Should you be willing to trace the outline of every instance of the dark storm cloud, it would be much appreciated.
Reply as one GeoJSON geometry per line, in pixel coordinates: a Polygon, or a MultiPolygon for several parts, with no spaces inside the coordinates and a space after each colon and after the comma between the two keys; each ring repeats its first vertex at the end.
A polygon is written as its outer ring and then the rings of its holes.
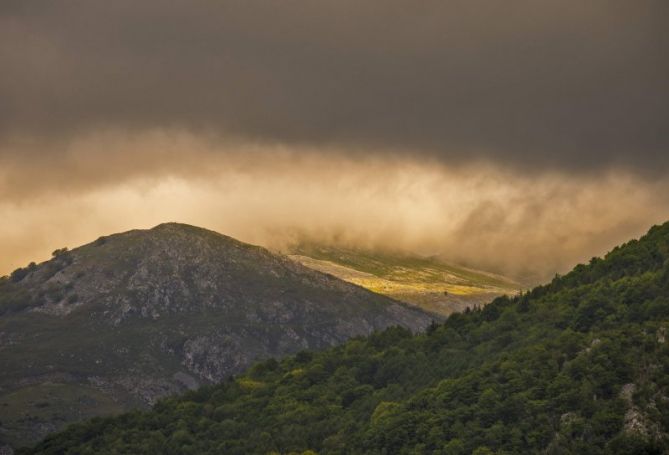
{"type": "Polygon", "coordinates": [[[487,159],[504,164],[566,169],[620,167],[665,172],[669,169],[669,79],[668,4],[665,0],[609,1],[554,0],[542,1],[399,1],[341,0],[231,1],[6,1],[0,4],[0,134],[9,144],[17,137],[68,138],[99,129],[139,131],[154,128],[173,128],[250,140],[309,145],[360,146],[368,150],[399,149],[452,161],[487,159]]]}

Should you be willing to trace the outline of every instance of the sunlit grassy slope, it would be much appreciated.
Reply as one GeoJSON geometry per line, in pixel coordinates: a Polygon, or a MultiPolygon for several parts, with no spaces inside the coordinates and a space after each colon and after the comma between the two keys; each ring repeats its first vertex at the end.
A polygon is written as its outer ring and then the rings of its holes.
{"type": "Polygon", "coordinates": [[[508,278],[494,274],[453,265],[434,257],[425,257],[397,253],[377,252],[309,244],[301,244],[291,249],[291,257],[306,266],[329,274],[387,296],[419,306],[429,311],[446,315],[469,306],[485,304],[500,294],[516,294],[520,288],[519,284],[508,278]]]}

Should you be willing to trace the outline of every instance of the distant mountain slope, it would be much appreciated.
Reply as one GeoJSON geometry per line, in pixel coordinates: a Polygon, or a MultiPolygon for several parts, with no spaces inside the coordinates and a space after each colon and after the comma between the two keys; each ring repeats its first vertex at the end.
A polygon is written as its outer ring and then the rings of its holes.
{"type": "Polygon", "coordinates": [[[23,454],[92,453],[239,454],[300,453],[311,449],[321,454],[626,454],[669,454],[669,223],[651,229],[640,241],[632,241],[546,285],[514,298],[501,297],[477,311],[453,315],[442,325],[433,325],[426,333],[414,336],[402,329],[393,329],[316,353],[303,353],[280,362],[268,361],[255,365],[244,376],[160,402],[153,410],[79,424],[40,443],[23,454]]]}
{"type": "Polygon", "coordinates": [[[389,297],[415,305],[434,313],[447,315],[455,311],[462,311],[467,307],[486,304],[496,297],[504,294],[515,295],[522,286],[511,279],[502,276],[446,263],[437,257],[425,257],[413,255],[320,245],[311,243],[302,243],[290,248],[290,257],[306,266],[332,275],[389,297]]]}
{"type": "Polygon", "coordinates": [[[15,443],[34,441],[68,422],[90,416],[125,410],[153,402],[159,397],[220,380],[244,370],[254,359],[280,356],[306,349],[319,349],[396,324],[415,330],[426,327],[431,316],[379,295],[308,268],[259,247],[248,245],[217,233],[190,226],[173,223],[106,237],[71,251],[57,249],[52,260],[18,270],[0,282],[0,439],[15,443]]]}

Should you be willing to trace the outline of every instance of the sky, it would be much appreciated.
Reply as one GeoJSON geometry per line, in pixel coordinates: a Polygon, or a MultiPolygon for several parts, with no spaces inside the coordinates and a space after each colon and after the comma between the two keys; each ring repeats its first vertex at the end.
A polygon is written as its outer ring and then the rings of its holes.
{"type": "Polygon", "coordinates": [[[441,255],[449,260],[513,275],[545,279],[669,219],[669,30],[665,25],[669,4],[662,0],[553,0],[351,1],[287,0],[61,1],[4,0],[0,10],[0,274],[45,258],[56,248],[77,246],[101,235],[171,221],[188,222],[269,247],[281,248],[300,238],[372,248],[441,255]]]}

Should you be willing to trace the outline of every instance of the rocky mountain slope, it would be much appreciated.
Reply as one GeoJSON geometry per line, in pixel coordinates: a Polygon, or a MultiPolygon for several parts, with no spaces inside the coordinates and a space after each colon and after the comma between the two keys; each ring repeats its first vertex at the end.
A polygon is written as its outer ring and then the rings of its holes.
{"type": "Polygon", "coordinates": [[[349,341],[335,348],[257,364],[242,376],[161,402],[151,411],[85,422],[53,436],[21,454],[219,454],[315,453],[323,454],[470,454],[479,455],[526,454],[631,455],[669,454],[669,223],[652,228],[646,236],[614,249],[602,259],[595,258],[564,276],[513,298],[501,297],[478,310],[452,314],[443,325],[434,325],[418,336],[397,328],[349,341]]]}
{"type": "Polygon", "coordinates": [[[356,248],[348,248],[305,242],[301,242],[289,248],[290,257],[306,266],[329,274],[387,296],[444,316],[471,307],[484,305],[500,295],[516,295],[522,286],[512,279],[495,274],[450,264],[437,257],[429,257],[400,253],[372,251],[356,248]]]}
{"type": "Polygon", "coordinates": [[[169,223],[147,230],[138,230],[104,237],[74,250],[58,249],[50,261],[20,269],[0,281],[0,440],[17,445],[32,442],[70,422],[95,415],[113,413],[154,403],[159,397],[219,381],[242,371],[255,359],[281,356],[306,349],[319,349],[396,324],[418,331],[431,322],[431,316],[369,291],[305,267],[289,259],[214,232],[182,224],[169,223]]]}

